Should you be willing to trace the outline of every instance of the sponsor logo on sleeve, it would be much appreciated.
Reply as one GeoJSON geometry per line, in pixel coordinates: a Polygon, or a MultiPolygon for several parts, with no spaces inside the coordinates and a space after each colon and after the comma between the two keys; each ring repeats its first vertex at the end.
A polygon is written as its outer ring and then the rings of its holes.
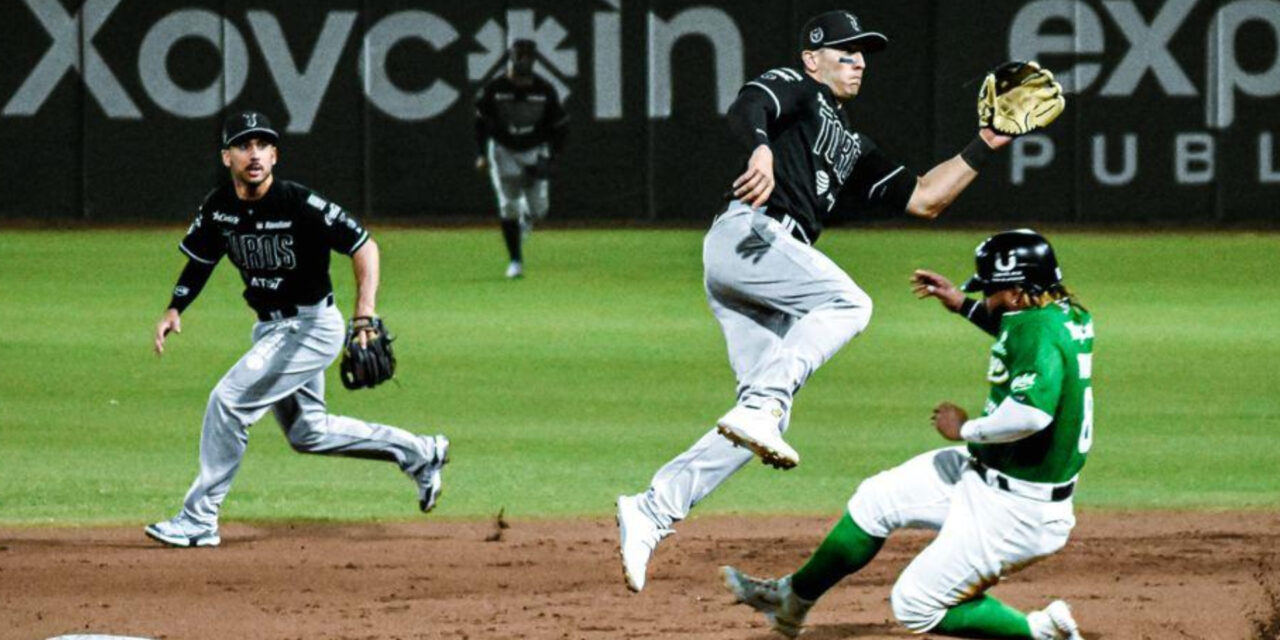
{"type": "Polygon", "coordinates": [[[987,374],[987,380],[993,384],[1001,384],[1008,380],[1009,373],[1003,361],[999,358],[993,355],[989,361],[989,366],[987,374]]]}
{"type": "Polygon", "coordinates": [[[1027,391],[1034,387],[1037,379],[1037,374],[1033,372],[1019,375],[1013,379],[1010,389],[1012,393],[1019,393],[1027,391]]]}
{"type": "Polygon", "coordinates": [[[343,217],[343,212],[340,206],[335,203],[329,203],[324,218],[325,223],[327,226],[331,226],[337,221],[343,217]]]}

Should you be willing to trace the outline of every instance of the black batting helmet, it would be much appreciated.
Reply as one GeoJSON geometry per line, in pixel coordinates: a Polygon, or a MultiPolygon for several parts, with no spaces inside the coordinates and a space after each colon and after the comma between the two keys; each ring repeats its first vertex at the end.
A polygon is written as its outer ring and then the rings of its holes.
{"type": "Polygon", "coordinates": [[[1052,247],[1043,236],[1030,229],[1017,229],[996,234],[983,241],[975,250],[976,273],[961,287],[967,292],[981,291],[986,295],[1015,285],[1032,294],[1043,293],[1061,282],[1062,276],[1052,247]]]}

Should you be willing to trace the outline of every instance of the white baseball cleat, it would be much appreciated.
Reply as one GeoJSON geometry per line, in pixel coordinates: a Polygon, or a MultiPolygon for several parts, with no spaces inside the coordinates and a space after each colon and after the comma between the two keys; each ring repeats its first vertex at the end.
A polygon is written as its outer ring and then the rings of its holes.
{"type": "Polygon", "coordinates": [[[430,444],[431,460],[412,474],[419,487],[419,502],[420,510],[424,513],[430,512],[436,505],[442,490],[442,469],[449,461],[449,453],[450,441],[442,434],[431,436],[419,436],[425,445],[430,444]]]}
{"type": "Polygon", "coordinates": [[[639,592],[645,587],[647,566],[659,542],[666,537],[674,533],[674,530],[661,528],[639,509],[636,497],[623,495],[617,498],[617,519],[620,541],[620,552],[626,585],[633,592],[639,592]]]}
{"type": "Polygon", "coordinates": [[[786,414],[777,400],[768,400],[758,407],[739,404],[718,420],[717,431],[736,445],[745,446],[762,459],[763,462],[776,468],[787,469],[795,467],[799,462],[799,454],[781,438],[781,422],[786,414]]]}
{"type": "Polygon", "coordinates": [[[772,580],[766,580],[752,577],[730,566],[725,566],[720,569],[725,586],[735,595],[736,603],[745,604],[762,613],[774,630],[790,638],[795,638],[801,633],[806,615],[815,602],[802,599],[791,589],[790,576],[772,580]]]}
{"type": "Polygon", "coordinates": [[[149,537],[168,546],[185,548],[198,547],[217,547],[220,543],[220,536],[216,529],[211,530],[202,528],[188,522],[180,516],[171,519],[144,526],[144,533],[149,537]]]}
{"type": "Polygon", "coordinates": [[[1027,614],[1027,621],[1031,629],[1032,635],[1036,640],[1084,640],[1066,602],[1059,600],[1054,600],[1045,609],[1031,612],[1027,614]]]}
{"type": "Polygon", "coordinates": [[[521,278],[523,275],[523,267],[521,261],[511,261],[508,266],[505,273],[505,278],[512,279],[521,278]]]}

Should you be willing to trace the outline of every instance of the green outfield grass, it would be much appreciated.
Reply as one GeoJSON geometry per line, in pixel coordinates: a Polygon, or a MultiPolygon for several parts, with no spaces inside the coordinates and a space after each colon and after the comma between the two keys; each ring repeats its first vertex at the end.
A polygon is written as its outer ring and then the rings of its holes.
{"type": "MultiPolygon", "coordinates": [[[[398,335],[399,384],[353,393],[341,388],[331,368],[329,398],[332,411],[422,431],[446,430],[455,445],[439,517],[520,516],[597,516],[610,513],[615,494],[643,490],[654,470],[699,437],[732,402],[734,384],[719,329],[702,300],[699,231],[538,231],[530,240],[526,280],[506,282],[500,238],[495,231],[382,229],[377,235],[384,253],[380,311],[398,335]]],[[[150,335],[182,263],[178,229],[0,233],[0,524],[142,523],[173,515],[195,472],[200,421],[210,388],[246,348],[252,321],[229,263],[220,267],[161,360],[150,352],[150,335]]],[[[1280,235],[1116,233],[1052,233],[1069,281],[1096,315],[1096,439],[1077,500],[1085,508],[1274,508],[1280,505],[1280,279],[1280,235]]],[[[798,399],[789,439],[803,455],[803,465],[785,474],[753,463],[694,513],[837,513],[860,479],[942,443],[926,422],[933,404],[948,399],[978,410],[986,393],[987,337],[930,301],[915,301],[906,283],[912,267],[929,266],[958,278],[967,275],[981,232],[835,230],[821,244],[872,295],[877,305],[871,327],[817,374],[798,399]]],[[[249,451],[224,510],[224,518],[242,520],[360,520],[417,518],[414,486],[390,464],[295,454],[270,417],[252,428],[249,451]]],[[[349,260],[335,256],[334,277],[344,313],[353,302],[349,260]]]]}

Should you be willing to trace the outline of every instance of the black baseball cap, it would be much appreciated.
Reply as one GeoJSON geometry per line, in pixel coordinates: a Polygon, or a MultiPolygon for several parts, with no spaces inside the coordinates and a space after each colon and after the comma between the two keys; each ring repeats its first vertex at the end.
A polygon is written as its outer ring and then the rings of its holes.
{"type": "Polygon", "coordinates": [[[279,135],[265,115],[257,111],[247,110],[230,114],[224,122],[222,133],[222,148],[230,147],[243,137],[253,136],[269,140],[274,145],[278,144],[279,135]]]}
{"type": "Polygon", "coordinates": [[[846,50],[860,50],[867,53],[877,52],[884,49],[888,43],[887,37],[878,32],[864,30],[856,16],[848,11],[836,10],[817,15],[806,22],[801,33],[801,50],[814,50],[824,48],[832,48],[846,50]]]}

